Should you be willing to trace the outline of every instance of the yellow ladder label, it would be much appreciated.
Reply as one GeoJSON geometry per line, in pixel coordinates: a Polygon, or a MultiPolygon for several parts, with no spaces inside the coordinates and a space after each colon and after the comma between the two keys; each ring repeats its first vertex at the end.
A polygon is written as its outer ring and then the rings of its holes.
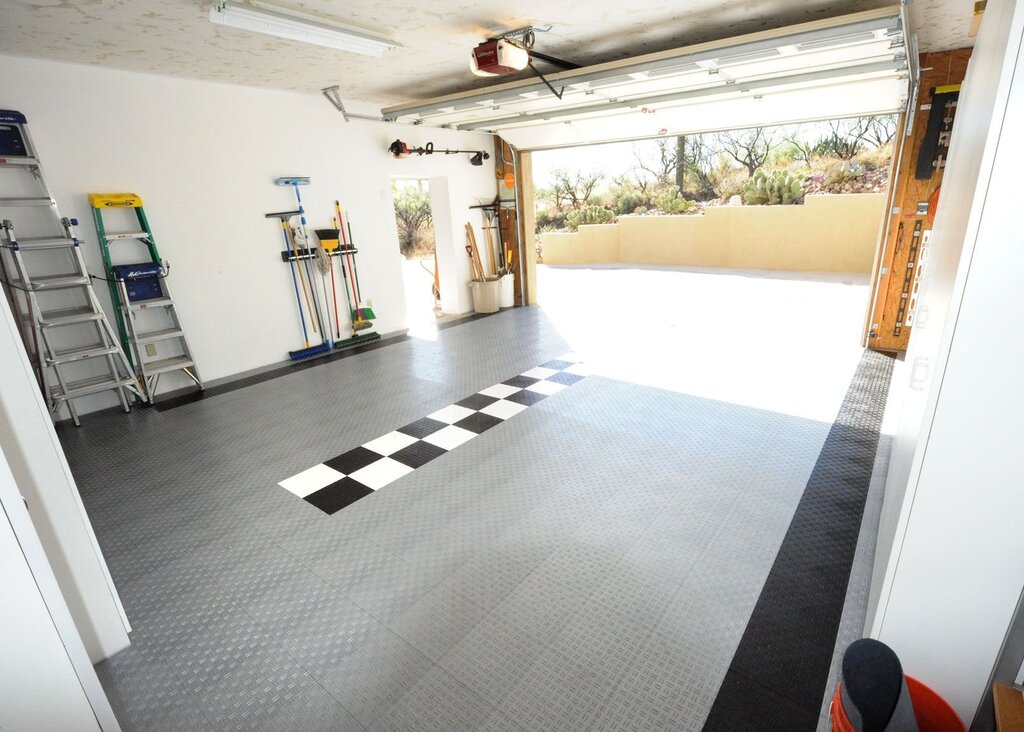
{"type": "Polygon", "coordinates": [[[143,206],[142,199],[137,194],[131,193],[88,193],[90,205],[94,208],[98,209],[107,208],[137,208],[143,206]]]}

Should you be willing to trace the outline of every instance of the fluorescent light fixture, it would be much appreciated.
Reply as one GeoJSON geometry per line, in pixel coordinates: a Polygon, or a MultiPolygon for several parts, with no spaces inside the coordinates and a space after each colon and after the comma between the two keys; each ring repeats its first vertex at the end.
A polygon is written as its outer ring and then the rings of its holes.
{"type": "Polygon", "coordinates": [[[209,15],[210,21],[215,24],[238,29],[379,58],[389,49],[402,47],[396,42],[349,29],[306,16],[285,13],[268,7],[225,1],[213,3],[209,15]]]}

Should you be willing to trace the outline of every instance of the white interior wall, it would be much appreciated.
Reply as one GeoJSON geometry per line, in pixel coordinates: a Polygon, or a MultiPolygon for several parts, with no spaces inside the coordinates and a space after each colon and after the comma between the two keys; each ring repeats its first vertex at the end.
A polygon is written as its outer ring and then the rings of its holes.
{"type": "MultiPolygon", "coordinates": [[[[202,375],[207,381],[285,360],[288,351],[303,346],[289,272],[278,254],[282,248],[281,230],[264,213],[295,208],[292,190],[273,185],[277,176],[309,175],[313,184],[302,191],[312,228],[328,226],[336,197],[349,214],[359,257],[359,276],[364,298],[372,300],[378,332],[389,333],[406,328],[402,271],[390,186],[391,175],[446,179],[454,252],[442,254],[442,294],[453,312],[470,311],[469,268],[459,233],[467,220],[480,228],[480,213],[467,207],[495,196],[493,158],[480,167],[470,166],[467,155],[393,159],[386,147],[397,137],[416,147],[432,140],[437,148],[493,149],[490,135],[358,121],[348,122],[321,96],[233,86],[5,56],[0,56],[0,75],[4,80],[0,106],[25,113],[52,190],[64,215],[78,217],[90,272],[103,273],[86,193],[130,190],[142,196],[162,257],[171,263],[170,285],[202,375]]],[[[91,400],[93,407],[114,404],[112,393],[91,400]]],[[[109,308],[105,285],[96,290],[109,308]]],[[[164,390],[187,382],[180,380],[165,383],[164,390]]]]}
{"type": "Polygon", "coordinates": [[[1024,357],[1024,295],[1019,284],[1024,275],[1015,189],[1019,173],[1016,132],[1024,127],[1024,91],[1022,42],[1024,5],[997,2],[988,6],[959,105],[944,188],[932,239],[929,266],[920,297],[927,321],[916,321],[905,366],[901,371],[904,413],[895,445],[887,491],[900,502],[884,509],[897,521],[891,552],[879,551],[884,577],[871,633],[897,650],[906,671],[938,690],[969,723],[982,699],[1024,583],[1024,535],[1019,524],[1024,513],[1023,473],[1018,453],[1024,435],[1019,414],[1024,395],[1018,368],[1024,357]]]}

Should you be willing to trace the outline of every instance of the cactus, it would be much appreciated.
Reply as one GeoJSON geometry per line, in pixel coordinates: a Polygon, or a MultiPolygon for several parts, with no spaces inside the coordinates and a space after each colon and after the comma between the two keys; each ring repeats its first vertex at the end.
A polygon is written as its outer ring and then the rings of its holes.
{"type": "Polygon", "coordinates": [[[582,225],[603,224],[610,222],[614,217],[613,212],[600,206],[590,205],[569,212],[565,219],[566,225],[570,228],[575,229],[582,225]]]}
{"type": "Polygon", "coordinates": [[[773,171],[770,175],[766,175],[760,168],[751,179],[744,185],[742,196],[745,205],[795,205],[803,202],[804,194],[801,179],[785,171],[773,171]]]}
{"type": "Polygon", "coordinates": [[[696,202],[681,197],[678,193],[674,192],[656,198],[653,202],[656,207],[668,214],[683,214],[695,208],[696,202]]]}

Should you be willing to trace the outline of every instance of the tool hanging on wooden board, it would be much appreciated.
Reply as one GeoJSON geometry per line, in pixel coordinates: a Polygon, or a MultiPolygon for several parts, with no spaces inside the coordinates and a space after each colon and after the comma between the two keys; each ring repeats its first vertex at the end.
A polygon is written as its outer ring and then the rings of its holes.
{"type": "Polygon", "coordinates": [[[474,279],[483,280],[485,279],[484,269],[480,255],[474,231],[471,223],[467,222],[465,226],[467,241],[467,252],[469,253],[472,264],[474,279]]]}

